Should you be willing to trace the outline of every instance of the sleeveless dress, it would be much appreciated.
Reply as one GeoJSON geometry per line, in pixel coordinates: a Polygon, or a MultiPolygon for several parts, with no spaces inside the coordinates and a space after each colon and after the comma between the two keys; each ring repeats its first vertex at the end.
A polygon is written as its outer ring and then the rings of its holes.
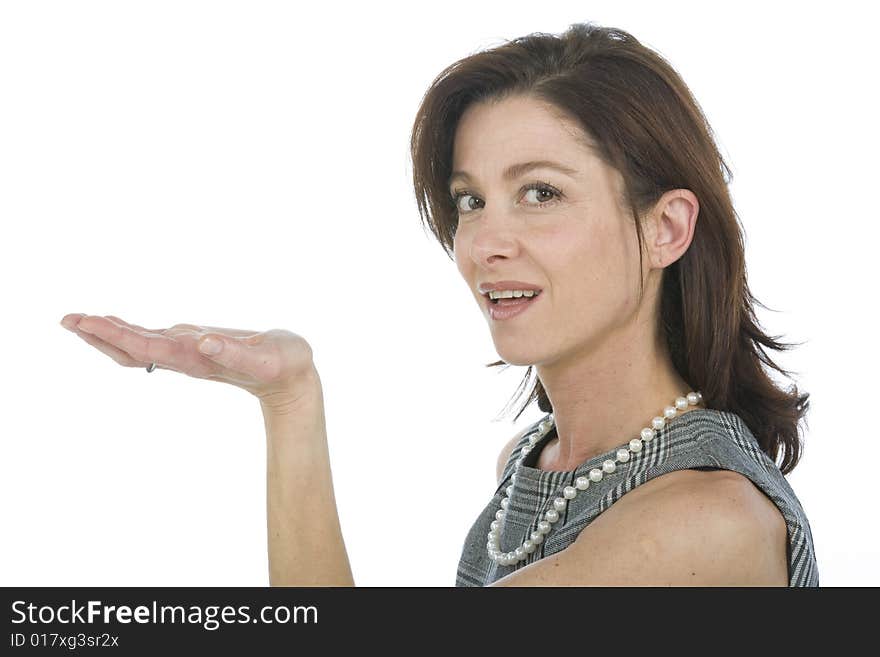
{"type": "MultiPolygon", "coordinates": [[[[603,475],[601,482],[593,482],[569,502],[550,532],[528,557],[514,565],[496,565],[487,554],[487,536],[505,491],[509,485],[521,450],[546,416],[530,426],[510,454],[494,496],[479,515],[466,536],[457,570],[456,586],[485,586],[520,568],[567,548],[589,523],[630,490],[660,475],[683,469],[722,469],[735,471],[747,477],[774,502],[781,512],[787,525],[787,551],[789,587],[819,587],[819,576],[810,526],[798,498],[778,467],[762,450],[743,420],[734,413],[712,409],[696,408],[666,421],[665,426],[625,463],[618,463],[615,472],[603,475]]],[[[535,468],[540,449],[557,434],[554,426],[528,453],[514,480],[505,517],[501,524],[500,550],[512,550],[528,538],[566,485],[574,485],[575,479],[602,465],[606,459],[616,460],[616,453],[626,442],[606,453],[595,456],[571,471],[546,471],[535,468]]]]}

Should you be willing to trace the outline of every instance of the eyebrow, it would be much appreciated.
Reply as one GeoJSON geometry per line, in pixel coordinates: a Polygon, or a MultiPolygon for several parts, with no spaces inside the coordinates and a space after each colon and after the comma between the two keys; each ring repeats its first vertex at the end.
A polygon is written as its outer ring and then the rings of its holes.
{"type": "MultiPolygon", "coordinates": [[[[536,168],[544,168],[556,170],[573,178],[578,172],[573,169],[559,163],[548,160],[539,160],[513,164],[504,171],[503,176],[504,180],[508,181],[513,180],[536,168]]],[[[471,175],[464,171],[453,171],[449,179],[449,185],[456,179],[472,180],[471,175]]]]}

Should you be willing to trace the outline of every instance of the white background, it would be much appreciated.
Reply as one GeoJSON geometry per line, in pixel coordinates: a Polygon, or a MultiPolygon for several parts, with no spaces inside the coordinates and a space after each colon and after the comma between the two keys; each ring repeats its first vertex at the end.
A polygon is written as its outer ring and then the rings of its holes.
{"type": "Polygon", "coordinates": [[[778,312],[756,311],[767,333],[807,344],[775,357],[813,397],[803,459],[789,479],[810,519],[823,586],[880,584],[875,480],[872,375],[877,372],[875,306],[877,228],[876,189],[876,39],[862,3],[534,2],[355,3],[233,2],[28,2],[0,4],[0,274],[2,281],[0,516],[0,585],[267,585],[264,429],[258,401],[241,389],[172,372],[124,368],[58,325],[65,313],[111,314],[151,328],[190,323],[260,330],[283,327],[301,334],[313,345],[324,388],[335,492],[357,586],[452,586],[465,533],[494,491],[497,452],[516,430],[542,415],[534,405],[516,422],[500,415],[526,368],[484,368],[497,357],[488,328],[457,269],[419,223],[412,187],[408,142],[417,106],[435,74],[460,57],[530,32],[561,32],[571,23],[588,21],[623,28],[668,59],[688,84],[706,113],[735,177],[730,188],[746,231],[749,284],[759,300],[778,312]]]}

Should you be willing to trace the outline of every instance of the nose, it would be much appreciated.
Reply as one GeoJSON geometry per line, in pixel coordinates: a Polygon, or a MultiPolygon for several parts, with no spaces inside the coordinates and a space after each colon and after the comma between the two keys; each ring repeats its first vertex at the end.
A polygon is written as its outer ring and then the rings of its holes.
{"type": "Polygon", "coordinates": [[[484,209],[484,215],[479,218],[478,224],[473,232],[469,251],[471,259],[476,263],[482,266],[492,265],[498,258],[515,258],[520,250],[519,237],[511,225],[511,217],[505,217],[503,212],[486,213],[484,209]]]}

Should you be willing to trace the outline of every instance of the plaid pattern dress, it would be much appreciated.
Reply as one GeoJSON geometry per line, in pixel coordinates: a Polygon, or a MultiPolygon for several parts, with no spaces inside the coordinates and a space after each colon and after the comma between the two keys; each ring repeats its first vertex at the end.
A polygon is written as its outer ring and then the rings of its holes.
{"type": "MultiPolygon", "coordinates": [[[[680,469],[728,469],[746,476],[774,502],[784,517],[788,531],[787,547],[789,587],[819,587],[819,575],[810,527],[798,498],[776,464],[761,449],[753,435],[738,414],[712,409],[697,408],[672,419],[626,463],[617,463],[617,470],[597,483],[593,482],[570,501],[551,531],[528,558],[510,566],[497,565],[487,556],[487,535],[521,451],[532,434],[538,431],[540,420],[531,425],[512,451],[494,495],[473,524],[465,540],[457,571],[456,586],[485,586],[516,570],[569,546],[589,523],[630,490],[658,476],[680,469]]],[[[592,458],[571,472],[545,471],[534,468],[541,447],[555,436],[555,427],[539,441],[525,459],[517,475],[501,529],[500,546],[502,550],[511,550],[526,540],[566,485],[574,485],[576,478],[602,466],[604,459],[615,460],[617,448],[592,458]]]]}

